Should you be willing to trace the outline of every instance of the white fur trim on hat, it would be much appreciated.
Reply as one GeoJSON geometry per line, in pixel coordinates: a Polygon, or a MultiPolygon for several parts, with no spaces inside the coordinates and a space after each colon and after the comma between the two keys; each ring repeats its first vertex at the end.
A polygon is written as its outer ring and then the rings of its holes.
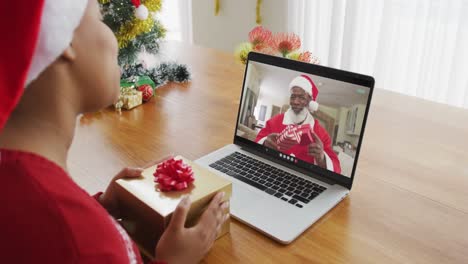
{"type": "Polygon", "coordinates": [[[26,81],[26,86],[35,79],[51,64],[59,57],[70,44],[74,36],[74,32],[79,25],[87,6],[88,0],[45,0],[41,20],[40,30],[38,40],[26,81]]]}
{"type": "Polygon", "coordinates": [[[318,110],[319,106],[319,104],[315,101],[311,100],[309,103],[309,111],[314,112],[318,110]]]}
{"type": "Polygon", "coordinates": [[[308,94],[312,97],[312,86],[310,82],[308,80],[301,76],[297,76],[299,77],[294,78],[289,85],[289,87],[290,91],[293,87],[298,87],[302,89],[308,94]]]}

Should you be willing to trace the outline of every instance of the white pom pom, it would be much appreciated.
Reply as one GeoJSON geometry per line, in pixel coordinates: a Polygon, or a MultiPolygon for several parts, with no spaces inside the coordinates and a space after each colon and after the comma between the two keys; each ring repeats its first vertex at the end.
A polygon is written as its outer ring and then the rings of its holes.
{"type": "Polygon", "coordinates": [[[309,110],[310,112],[314,112],[318,110],[319,104],[315,101],[310,101],[309,106],[309,110]]]}
{"type": "Polygon", "coordinates": [[[149,12],[145,5],[141,5],[136,9],[135,14],[135,15],[138,19],[142,20],[146,20],[148,18],[149,12]]]}

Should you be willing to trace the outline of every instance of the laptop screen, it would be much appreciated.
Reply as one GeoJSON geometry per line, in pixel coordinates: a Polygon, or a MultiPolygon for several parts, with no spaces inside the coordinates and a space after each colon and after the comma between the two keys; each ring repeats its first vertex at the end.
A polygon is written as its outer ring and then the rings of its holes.
{"type": "Polygon", "coordinates": [[[370,98],[371,88],[363,85],[330,78],[310,73],[264,63],[258,61],[248,60],[237,127],[236,136],[265,147],[267,151],[278,153],[278,157],[294,166],[300,166],[304,168],[320,168],[331,172],[336,176],[350,178],[353,172],[358,151],[362,137],[363,126],[367,112],[368,102],[370,98]]]}

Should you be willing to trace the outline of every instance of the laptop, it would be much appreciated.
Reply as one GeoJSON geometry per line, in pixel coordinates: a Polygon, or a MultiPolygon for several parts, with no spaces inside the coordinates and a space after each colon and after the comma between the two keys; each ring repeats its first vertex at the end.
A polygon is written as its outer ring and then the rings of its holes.
{"type": "Polygon", "coordinates": [[[197,163],[232,182],[233,193],[230,204],[231,216],[279,242],[285,244],[290,243],[339,203],[349,194],[353,183],[374,85],[374,79],[369,76],[259,53],[250,52],[247,60],[233,142],[197,160],[197,163]]]}

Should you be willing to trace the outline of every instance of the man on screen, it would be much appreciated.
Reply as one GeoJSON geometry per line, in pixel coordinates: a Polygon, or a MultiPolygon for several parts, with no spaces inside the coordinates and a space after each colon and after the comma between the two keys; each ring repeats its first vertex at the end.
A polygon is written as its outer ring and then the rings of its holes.
{"type": "Polygon", "coordinates": [[[318,108],[317,98],[318,94],[318,90],[311,78],[306,75],[300,75],[292,80],[289,85],[290,97],[290,108],[284,113],[276,115],[266,122],[265,128],[261,129],[255,140],[255,142],[310,163],[316,164],[321,167],[337,173],[341,173],[340,163],[337,156],[332,149],[330,136],[324,128],[314,118],[311,113],[316,111],[318,108]],[[306,125],[309,124],[310,128],[311,142],[305,145],[288,140],[278,140],[279,135],[289,126],[294,125],[306,125]]]}

